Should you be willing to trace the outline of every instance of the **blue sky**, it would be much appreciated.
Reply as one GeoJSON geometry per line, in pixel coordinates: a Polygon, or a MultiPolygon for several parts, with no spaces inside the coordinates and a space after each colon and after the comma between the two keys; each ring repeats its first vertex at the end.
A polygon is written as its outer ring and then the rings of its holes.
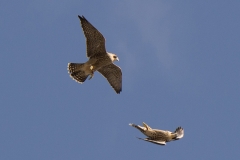
{"type": "Polygon", "coordinates": [[[185,0],[180,2],[176,0],[142,1],[133,0],[113,1],[94,1],[60,0],[10,1],[2,0],[0,7],[0,62],[1,73],[0,86],[0,159],[5,160],[22,159],[26,160],[105,159],[135,159],[139,160],[150,159],[176,159],[180,160],[191,159],[240,159],[239,149],[240,139],[238,135],[240,131],[239,119],[240,111],[240,49],[239,45],[240,39],[239,1],[208,0],[196,1],[185,0]],[[122,68],[123,76],[123,90],[120,95],[116,94],[105,79],[98,73],[90,80],[81,85],[72,80],[67,73],[67,62],[83,62],[87,61],[85,39],[77,15],[83,15],[106,37],[106,50],[117,54],[121,61],[114,63],[122,68]],[[127,125],[130,123],[141,124],[145,122],[154,128],[174,131],[179,125],[185,129],[185,135],[183,139],[160,146],[138,140],[134,137],[146,137],[138,131],[127,125]]]}

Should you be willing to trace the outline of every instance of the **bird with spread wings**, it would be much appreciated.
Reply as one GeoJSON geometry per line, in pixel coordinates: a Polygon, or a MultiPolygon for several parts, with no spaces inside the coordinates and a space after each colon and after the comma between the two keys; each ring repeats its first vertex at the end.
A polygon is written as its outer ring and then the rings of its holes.
{"type": "Polygon", "coordinates": [[[181,139],[184,135],[184,129],[181,127],[179,127],[173,132],[162,130],[157,129],[153,129],[147,125],[147,124],[143,122],[143,127],[141,126],[130,123],[129,125],[137,129],[142,132],[142,133],[148,137],[149,138],[142,139],[144,138],[140,138],[136,137],[139,139],[150,142],[155,144],[162,145],[166,145],[166,142],[168,142],[181,139]]]}
{"type": "Polygon", "coordinates": [[[77,15],[80,20],[83,31],[86,38],[87,57],[90,59],[85,63],[68,63],[68,71],[70,75],[73,79],[79,83],[83,83],[87,78],[89,75],[90,77],[89,79],[93,78],[94,72],[97,71],[99,72],[105,77],[116,92],[118,95],[122,90],[122,72],[120,68],[112,62],[116,61],[120,61],[119,60],[116,54],[110,53],[106,51],[105,44],[105,39],[101,33],[83,16],[81,16],[77,15]]]}

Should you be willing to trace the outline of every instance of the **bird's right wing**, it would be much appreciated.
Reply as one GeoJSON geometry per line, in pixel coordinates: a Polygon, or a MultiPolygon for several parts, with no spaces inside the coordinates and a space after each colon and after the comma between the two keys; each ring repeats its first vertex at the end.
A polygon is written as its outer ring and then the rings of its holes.
{"type": "Polygon", "coordinates": [[[149,126],[144,122],[143,121],[143,126],[146,127],[147,130],[151,130],[153,129],[149,126]]]}
{"type": "Polygon", "coordinates": [[[151,140],[147,138],[143,139],[144,138],[140,138],[136,137],[141,140],[142,140],[153,143],[159,145],[166,145],[166,142],[164,141],[159,141],[151,140]]]}
{"type": "Polygon", "coordinates": [[[105,39],[101,33],[89,22],[88,21],[84,16],[78,16],[81,22],[81,25],[83,29],[84,34],[86,38],[87,52],[87,57],[91,57],[97,54],[98,55],[106,54],[105,43],[105,39]]]}
{"type": "Polygon", "coordinates": [[[99,72],[106,78],[112,87],[113,87],[117,94],[119,94],[122,90],[122,73],[120,67],[119,67],[112,63],[112,64],[107,65],[100,68],[98,71],[99,72]]]}
{"type": "Polygon", "coordinates": [[[136,125],[132,123],[129,124],[129,125],[141,131],[142,132],[146,131],[145,130],[145,128],[138,125],[136,125]]]}

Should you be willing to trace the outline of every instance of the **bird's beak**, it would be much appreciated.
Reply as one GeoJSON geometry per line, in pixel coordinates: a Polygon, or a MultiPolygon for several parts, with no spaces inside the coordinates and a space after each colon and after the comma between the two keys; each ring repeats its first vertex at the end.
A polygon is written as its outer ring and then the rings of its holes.
{"type": "Polygon", "coordinates": [[[119,58],[117,56],[116,60],[119,61],[119,58]]]}

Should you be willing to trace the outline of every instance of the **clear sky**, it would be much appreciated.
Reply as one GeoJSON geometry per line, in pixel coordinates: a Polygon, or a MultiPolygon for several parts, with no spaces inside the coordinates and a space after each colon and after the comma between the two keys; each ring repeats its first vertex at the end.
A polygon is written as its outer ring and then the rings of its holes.
{"type": "Polygon", "coordinates": [[[240,0],[182,0],[150,0],[146,1],[134,0],[110,1],[82,0],[1,0],[0,5],[0,68],[1,72],[0,85],[0,160],[70,160],[89,159],[140,160],[153,159],[186,160],[197,159],[240,160],[240,119],[240,18],[240,0]],[[77,15],[83,15],[106,37],[106,50],[117,54],[121,61],[114,63],[122,68],[123,76],[123,90],[120,95],[116,94],[103,76],[96,72],[93,79],[87,81],[83,84],[78,84],[69,77],[67,70],[67,62],[87,62],[85,40],[77,15]],[[168,143],[165,147],[138,140],[136,137],[145,137],[141,132],[129,126],[129,123],[141,124],[145,122],[153,128],[174,131],[179,125],[185,129],[185,136],[181,140],[168,143]]]}

